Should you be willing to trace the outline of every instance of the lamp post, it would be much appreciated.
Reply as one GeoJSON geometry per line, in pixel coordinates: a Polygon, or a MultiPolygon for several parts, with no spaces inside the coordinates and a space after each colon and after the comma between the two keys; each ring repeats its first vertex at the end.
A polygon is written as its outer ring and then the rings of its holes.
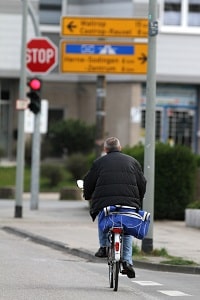
{"type": "MultiPolygon", "coordinates": [[[[25,139],[24,134],[24,110],[19,110],[18,117],[18,128],[17,151],[17,159],[16,182],[16,194],[15,217],[18,218],[22,218],[22,207],[23,193],[24,171],[24,147],[25,149],[24,142],[25,139]]],[[[25,99],[26,95],[25,96],[26,82],[26,51],[27,29],[27,24],[28,4],[28,0],[22,0],[22,28],[21,51],[21,66],[20,77],[19,94],[19,98],[21,99],[25,99]]]]}
{"type": "Polygon", "coordinates": [[[147,188],[145,196],[143,203],[143,209],[151,213],[151,222],[148,234],[147,235],[142,242],[142,250],[147,253],[151,252],[153,249],[153,231],[154,209],[154,188],[155,166],[155,109],[156,87],[156,36],[158,32],[158,24],[156,20],[157,2],[156,0],[149,0],[149,13],[148,17],[149,21],[149,26],[148,49],[148,63],[147,78],[146,101],[146,108],[145,131],[145,140],[144,163],[144,174],[147,180],[147,188]]]}
{"type": "MultiPolygon", "coordinates": [[[[24,125],[24,110],[19,110],[18,115],[18,129],[17,152],[17,158],[16,181],[16,196],[15,211],[14,216],[17,218],[22,218],[22,214],[23,206],[22,208],[23,194],[24,170],[24,152],[25,148],[24,125]]],[[[30,15],[32,20],[36,35],[40,37],[40,32],[38,23],[32,6],[29,0],[22,0],[22,27],[21,50],[21,66],[20,73],[19,94],[19,98],[23,100],[26,98],[26,59],[26,55],[27,33],[27,24],[28,12],[30,15]]]]}

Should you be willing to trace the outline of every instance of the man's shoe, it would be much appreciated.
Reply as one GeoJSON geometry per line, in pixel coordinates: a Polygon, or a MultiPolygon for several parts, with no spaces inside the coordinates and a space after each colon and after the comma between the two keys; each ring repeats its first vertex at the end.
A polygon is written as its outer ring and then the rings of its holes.
{"type": "Polygon", "coordinates": [[[125,261],[122,263],[123,267],[122,274],[126,274],[128,278],[135,278],[135,272],[132,265],[131,265],[125,261]]]}
{"type": "Polygon", "coordinates": [[[100,247],[96,253],[95,254],[96,257],[100,257],[101,258],[107,257],[107,247],[100,247]]]}

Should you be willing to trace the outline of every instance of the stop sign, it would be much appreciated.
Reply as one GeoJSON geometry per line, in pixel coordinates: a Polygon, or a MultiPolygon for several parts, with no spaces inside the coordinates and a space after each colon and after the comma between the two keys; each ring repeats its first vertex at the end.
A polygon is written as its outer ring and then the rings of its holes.
{"type": "Polygon", "coordinates": [[[46,74],[50,72],[57,64],[58,60],[57,53],[57,48],[47,37],[43,37],[39,38],[37,37],[32,39],[27,43],[26,64],[27,69],[30,73],[39,74],[46,74]]]}

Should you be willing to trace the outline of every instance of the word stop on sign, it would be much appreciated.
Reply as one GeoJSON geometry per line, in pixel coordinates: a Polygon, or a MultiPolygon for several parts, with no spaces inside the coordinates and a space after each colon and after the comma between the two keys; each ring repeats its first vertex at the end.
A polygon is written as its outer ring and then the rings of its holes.
{"type": "Polygon", "coordinates": [[[38,49],[39,48],[33,48],[31,49],[27,49],[27,54],[26,61],[27,59],[27,64],[30,63],[39,63],[41,64],[46,63],[48,64],[53,59],[55,55],[54,50],[50,48],[46,49],[42,48],[38,49]]]}

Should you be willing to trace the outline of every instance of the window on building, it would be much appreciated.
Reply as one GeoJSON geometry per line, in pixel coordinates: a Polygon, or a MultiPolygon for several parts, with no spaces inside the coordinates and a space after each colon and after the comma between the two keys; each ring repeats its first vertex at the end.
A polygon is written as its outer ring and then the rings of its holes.
{"type": "Polygon", "coordinates": [[[163,25],[168,26],[172,26],[188,28],[192,28],[200,26],[200,0],[163,0],[163,4],[162,9],[163,13],[163,25]]]}
{"type": "Polygon", "coordinates": [[[0,101],[3,100],[10,100],[10,81],[5,79],[1,79],[0,82],[0,101]]]}
{"type": "Polygon", "coordinates": [[[200,26],[200,0],[188,0],[188,26],[200,26]]]}
{"type": "Polygon", "coordinates": [[[164,4],[164,25],[181,25],[181,0],[166,0],[164,4]]]}
{"type": "Polygon", "coordinates": [[[60,19],[62,11],[62,0],[40,0],[39,5],[39,18],[40,24],[55,25],[59,25],[60,23],[60,19]]]}
{"type": "Polygon", "coordinates": [[[5,100],[9,100],[10,98],[10,91],[8,90],[3,90],[2,88],[1,92],[1,96],[0,99],[5,100]]]}
{"type": "Polygon", "coordinates": [[[183,145],[190,147],[192,147],[193,143],[194,131],[194,111],[189,111],[191,110],[185,111],[178,110],[173,109],[169,109],[168,112],[168,124],[169,126],[168,131],[168,135],[169,139],[173,140],[174,144],[178,144],[183,145]]]}
{"type": "MultiPolygon", "coordinates": [[[[162,126],[161,128],[162,118],[162,111],[156,110],[156,114],[155,125],[156,123],[155,130],[155,137],[156,141],[161,141],[161,134],[162,126]]],[[[145,109],[142,109],[141,114],[141,128],[145,129],[145,125],[146,111],[145,109]]]]}

